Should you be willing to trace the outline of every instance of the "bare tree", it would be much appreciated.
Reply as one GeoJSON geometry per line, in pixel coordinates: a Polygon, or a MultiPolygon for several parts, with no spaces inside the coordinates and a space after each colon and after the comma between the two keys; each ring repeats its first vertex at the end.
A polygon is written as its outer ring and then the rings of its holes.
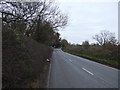
{"type": "Polygon", "coordinates": [[[19,21],[23,20],[21,21],[24,22],[22,21],[27,22],[27,28],[29,23],[33,28],[33,24],[37,21],[36,20],[42,21],[40,22],[44,22],[45,21],[50,23],[54,29],[55,30],[57,30],[58,27],[63,27],[67,25],[68,20],[68,16],[64,14],[61,13],[58,6],[56,6],[56,3],[55,5],[54,0],[42,0],[38,2],[5,2],[5,1],[0,3],[1,6],[0,11],[1,13],[2,11],[3,17],[3,21],[5,21],[7,23],[16,22],[14,21],[19,21]]]}
{"type": "Polygon", "coordinates": [[[93,39],[95,39],[101,46],[106,44],[107,43],[116,44],[117,41],[115,37],[115,34],[105,30],[101,31],[101,33],[97,34],[94,36],[93,35],[93,39]]]}
{"type": "Polygon", "coordinates": [[[24,35],[32,38],[37,41],[48,45],[52,45],[52,44],[56,43],[57,46],[60,42],[60,38],[57,32],[59,29],[60,28],[64,28],[67,24],[68,20],[68,16],[65,14],[61,13],[58,6],[56,4],[54,0],[40,0],[37,2],[8,2],[4,1],[0,3],[0,12],[2,12],[3,24],[8,26],[4,26],[4,27],[8,27],[15,31],[21,31],[18,33],[24,34],[24,35]]]}

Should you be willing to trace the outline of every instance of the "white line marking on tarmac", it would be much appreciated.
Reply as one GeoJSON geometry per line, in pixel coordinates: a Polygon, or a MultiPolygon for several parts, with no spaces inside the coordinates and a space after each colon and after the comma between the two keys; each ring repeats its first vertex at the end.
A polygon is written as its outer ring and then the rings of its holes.
{"type": "Polygon", "coordinates": [[[83,68],[82,69],[92,75],[95,75],[86,69],[84,68],[83,68]]]}
{"type": "Polygon", "coordinates": [[[50,86],[50,79],[51,67],[51,63],[49,67],[48,77],[47,88],[51,87],[50,86]]]}
{"type": "Polygon", "coordinates": [[[69,59],[70,62],[73,62],[71,61],[73,60],[69,59]]]}

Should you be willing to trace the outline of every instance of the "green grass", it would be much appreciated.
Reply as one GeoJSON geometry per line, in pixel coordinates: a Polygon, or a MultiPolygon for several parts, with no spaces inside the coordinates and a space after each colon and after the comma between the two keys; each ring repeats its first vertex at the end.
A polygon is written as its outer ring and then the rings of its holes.
{"type": "Polygon", "coordinates": [[[118,65],[120,62],[119,62],[116,60],[114,60],[110,58],[104,58],[101,56],[100,58],[100,55],[91,55],[81,54],[74,52],[69,51],[64,49],[63,51],[67,52],[71,54],[85,58],[96,62],[110,66],[115,68],[120,69],[120,67],[118,67],[118,65]],[[102,57],[102,58],[101,59],[101,57],[102,57]]]}

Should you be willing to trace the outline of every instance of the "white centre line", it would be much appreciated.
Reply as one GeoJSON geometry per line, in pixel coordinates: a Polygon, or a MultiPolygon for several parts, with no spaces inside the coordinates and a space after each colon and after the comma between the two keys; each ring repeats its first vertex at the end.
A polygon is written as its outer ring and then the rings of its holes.
{"type": "Polygon", "coordinates": [[[69,59],[70,62],[73,62],[71,61],[73,60],[69,59]]]}
{"type": "Polygon", "coordinates": [[[83,68],[82,69],[92,75],[95,75],[86,69],[84,68],[83,68]]]}

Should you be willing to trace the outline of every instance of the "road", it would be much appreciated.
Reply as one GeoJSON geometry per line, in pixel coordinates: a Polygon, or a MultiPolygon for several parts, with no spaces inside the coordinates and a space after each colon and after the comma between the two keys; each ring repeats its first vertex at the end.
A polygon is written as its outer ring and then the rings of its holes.
{"type": "Polygon", "coordinates": [[[67,53],[62,51],[61,49],[55,49],[53,53],[52,59],[49,72],[48,84],[48,88],[118,88],[118,70],[114,68],[91,61],[87,59],[83,58],[73,55],[67,53]]]}

